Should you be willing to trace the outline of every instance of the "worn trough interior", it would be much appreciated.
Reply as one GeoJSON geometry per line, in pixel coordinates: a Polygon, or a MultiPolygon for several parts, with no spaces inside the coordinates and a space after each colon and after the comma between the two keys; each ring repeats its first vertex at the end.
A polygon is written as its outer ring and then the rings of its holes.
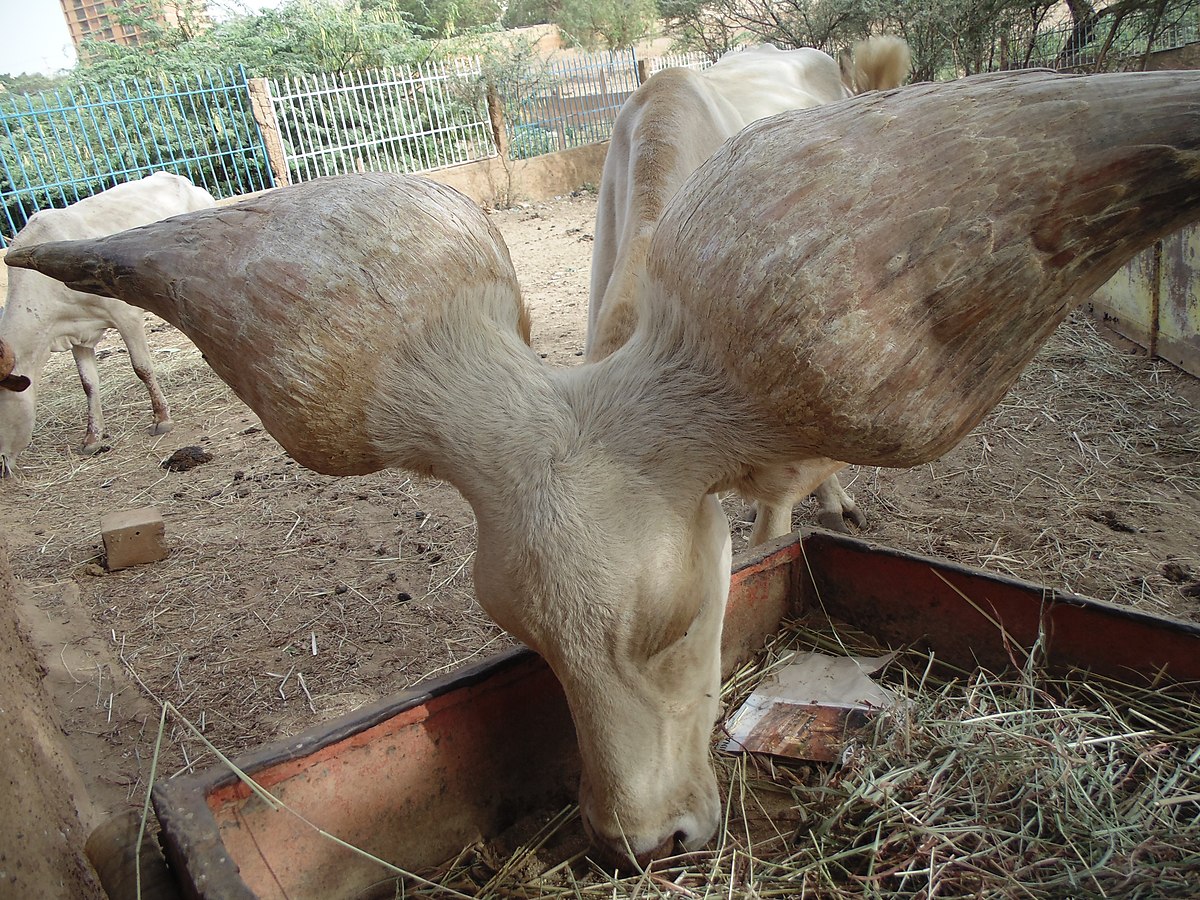
{"type": "MultiPolygon", "coordinates": [[[[318,828],[407,871],[418,872],[445,861],[471,842],[492,837],[532,811],[560,809],[574,799],[578,767],[574,733],[562,693],[548,668],[532,653],[519,650],[365,708],[235,761],[236,765],[288,808],[274,808],[224,766],[157,785],[153,798],[168,855],[186,896],[208,898],[358,898],[391,876],[384,867],[320,834],[318,828]]],[[[722,653],[726,673],[755,653],[786,617],[807,613],[847,623],[894,647],[917,646],[954,665],[1004,668],[1014,645],[1030,647],[1041,634],[1049,668],[1080,667],[1132,682],[1163,678],[1200,682],[1200,628],[818,530],[809,530],[736,557],[722,653]]]]}

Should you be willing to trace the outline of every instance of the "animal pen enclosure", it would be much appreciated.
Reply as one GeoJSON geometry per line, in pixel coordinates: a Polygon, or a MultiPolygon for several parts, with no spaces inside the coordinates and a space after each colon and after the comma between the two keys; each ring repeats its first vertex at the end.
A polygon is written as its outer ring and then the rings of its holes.
{"type": "MultiPolygon", "coordinates": [[[[110,451],[85,460],[71,456],[83,403],[68,354],[56,354],[47,370],[42,421],[19,480],[0,483],[19,588],[21,620],[32,635],[83,785],[101,812],[139,806],[147,787],[161,701],[170,701],[222,752],[239,756],[269,741],[285,738],[513,646],[474,606],[470,571],[475,536],[468,508],[447,486],[388,474],[339,480],[306,472],[292,464],[177,331],[152,318],[150,339],[165,390],[176,407],[177,431],[155,439],[143,433],[145,412],[119,343],[100,345],[102,388],[110,414],[110,451]],[[160,563],[112,573],[103,570],[97,523],[106,510],[149,504],[163,510],[170,556],[160,563]],[[185,473],[160,468],[175,448],[202,445],[214,459],[185,473]]],[[[1109,339],[1084,316],[1068,322],[1024,375],[1009,398],[962,445],[932,466],[896,471],[854,468],[845,480],[870,519],[865,536],[876,542],[1123,604],[1132,609],[1200,621],[1200,469],[1200,394],[1196,380],[1109,339]]],[[[595,198],[586,194],[491,213],[511,251],[533,318],[533,347],[555,366],[576,365],[582,351],[595,198]]],[[[206,770],[215,762],[211,751],[176,718],[167,724],[158,773],[164,779],[206,770]]],[[[736,541],[745,540],[744,508],[729,500],[736,541]]],[[[800,508],[796,523],[812,521],[811,509],[800,508]]]]}

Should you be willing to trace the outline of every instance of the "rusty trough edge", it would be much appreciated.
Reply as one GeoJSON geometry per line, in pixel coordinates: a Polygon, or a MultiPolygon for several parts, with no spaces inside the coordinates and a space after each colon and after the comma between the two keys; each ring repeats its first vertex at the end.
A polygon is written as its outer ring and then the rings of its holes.
{"type": "MultiPolygon", "coordinates": [[[[764,638],[790,613],[806,609],[825,612],[896,645],[917,645],[926,640],[946,659],[947,644],[956,645],[964,662],[1003,659],[1003,640],[984,608],[1000,597],[999,616],[1013,635],[1048,622],[1052,646],[1062,618],[1074,640],[1068,650],[1077,653],[1091,649],[1092,629],[1111,643],[1129,627],[1147,642],[1136,644],[1150,676],[1155,675],[1155,654],[1165,647],[1184,664],[1171,670],[1175,680],[1200,679],[1200,627],[969,567],[810,527],[735,557],[722,653],[726,671],[761,647],[764,638]],[[975,604],[953,597],[956,589],[979,598],[975,604]]],[[[225,848],[207,797],[237,781],[237,776],[220,765],[203,772],[158,783],[151,792],[166,851],[185,895],[196,900],[256,900],[225,848]]],[[[523,666],[533,673],[546,665],[528,649],[514,649],[398,694],[236,758],[233,763],[248,774],[303,758],[451,692],[466,689],[523,666]]],[[[1089,669],[1086,659],[1066,661],[1089,669]]]]}
{"type": "MultiPolygon", "coordinates": [[[[257,900],[224,847],[219,826],[206,799],[214,793],[239,781],[238,776],[219,764],[196,774],[179,777],[154,785],[151,798],[161,827],[163,848],[186,897],[196,900],[257,900]]],[[[523,665],[538,669],[546,665],[534,651],[519,647],[491,657],[455,673],[435,678],[406,692],[383,699],[344,716],[309,728],[292,738],[275,741],[232,760],[235,766],[252,777],[259,771],[298,760],[355,735],[450,692],[465,689],[523,665]]],[[[799,537],[792,534],[734,556],[731,597],[748,597],[729,605],[743,612],[738,624],[741,639],[722,649],[727,671],[760,645],[765,635],[775,629],[795,596],[796,562],[801,556],[799,537]]]]}
{"type": "Polygon", "coordinates": [[[1014,639],[1023,647],[1031,647],[1041,633],[1047,666],[1054,670],[1076,668],[1119,679],[1138,674],[1151,684],[1169,680],[1200,694],[1200,625],[1145,612],[942,559],[914,554],[876,543],[816,529],[802,530],[802,558],[798,566],[798,601],[869,632],[886,643],[935,649],[941,658],[959,665],[1002,667],[1013,662],[1004,641],[1014,639]],[[995,619],[1002,623],[1005,635],[996,627],[995,619]]]}
{"type": "MultiPolygon", "coordinates": [[[[152,791],[153,808],[162,828],[164,851],[187,897],[197,900],[255,900],[256,896],[243,882],[234,863],[225,852],[219,828],[206,799],[212,792],[239,781],[238,775],[219,764],[196,774],[181,776],[155,785],[152,791]]],[[[343,740],[448,693],[476,685],[504,671],[541,661],[530,649],[518,648],[499,653],[451,674],[433,678],[408,691],[381,699],[346,715],[309,728],[290,738],[274,741],[233,760],[234,765],[252,777],[257,771],[306,757],[317,750],[343,740]]]]}

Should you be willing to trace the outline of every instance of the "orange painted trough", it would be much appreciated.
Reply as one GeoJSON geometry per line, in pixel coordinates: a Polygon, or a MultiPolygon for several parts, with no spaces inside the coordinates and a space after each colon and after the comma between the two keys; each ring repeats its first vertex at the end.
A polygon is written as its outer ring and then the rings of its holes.
{"type": "MultiPolygon", "coordinates": [[[[159,784],[152,795],[166,849],[184,896],[208,900],[359,897],[389,877],[385,869],[319,835],[313,825],[406,870],[419,871],[445,861],[471,842],[494,836],[531,811],[559,809],[574,800],[578,768],[575,738],[563,696],[547,667],[531,652],[515,651],[360,710],[234,762],[307,821],[267,805],[224,767],[159,784]]],[[[941,660],[963,666],[1005,667],[1011,645],[1031,646],[1042,627],[1049,666],[1085,668],[1132,683],[1155,679],[1200,683],[1200,628],[820,531],[808,531],[736,558],[725,628],[724,661],[727,672],[757,650],[787,615],[818,610],[893,645],[933,650],[941,660]]]]}

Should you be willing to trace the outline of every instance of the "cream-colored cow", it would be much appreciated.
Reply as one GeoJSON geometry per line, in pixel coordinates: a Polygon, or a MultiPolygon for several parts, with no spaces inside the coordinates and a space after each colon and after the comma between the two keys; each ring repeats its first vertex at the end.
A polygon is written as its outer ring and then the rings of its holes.
{"type": "Polygon", "coordinates": [[[600,850],[639,861],[708,842],[720,822],[720,798],[708,755],[720,688],[720,637],[730,573],[730,534],[715,494],[761,468],[821,456],[869,465],[910,466],[938,457],[962,439],[996,404],[1068,311],[1153,240],[1200,217],[1200,71],[1064,76],[1036,71],[917,86],[774,116],[749,126],[703,164],[666,209],[648,251],[646,301],[632,338],[601,361],[565,369],[549,368],[529,346],[518,282],[502,238],[476,206],[449,189],[418,178],[373,174],[320,179],[106,238],[28,248],[8,254],[9,264],[37,269],[80,290],[116,294],[143,305],[178,325],[298,462],[331,475],[400,467],[453,482],[471,503],[479,524],[474,576],[479,602],[497,622],[543,655],[563,684],[580,740],[582,817],[600,850]]]}
{"type": "MultiPolygon", "coordinates": [[[[833,58],[816,48],[781,50],[768,43],[727,55],[700,73],[683,67],[663,70],[646,81],[624,104],[614,126],[599,189],[591,280],[586,358],[594,362],[610,354],[632,336],[638,315],[639,296],[645,288],[649,246],[664,210],[692,173],[728,139],[753,121],[793,109],[804,109],[849,98],[853,92],[897,87],[907,76],[910,56],[907,44],[896,37],[880,36],[859,43],[844,72],[833,58]]],[[[815,483],[821,523],[844,531],[846,518],[862,527],[866,521],[835,475],[843,465],[826,458],[786,464],[756,473],[742,485],[759,501],[750,542],[757,543],[790,531],[792,507],[815,483]],[[797,494],[796,481],[807,487],[797,494]]]]}
{"type": "MultiPolygon", "coordinates": [[[[9,279],[5,306],[0,319],[0,334],[16,357],[14,374],[27,380],[26,391],[0,393],[0,477],[12,474],[17,457],[30,444],[35,426],[37,393],[43,370],[51,352],[71,350],[87,400],[88,418],[81,449],[86,454],[99,448],[104,426],[95,353],[96,344],[110,327],[117,330],[126,344],[133,369],[146,386],[155,419],[150,432],[161,435],[172,428],[168,404],[157,382],[144,329],[143,311],[111,297],[81,296],[35,272],[14,271],[9,279]]],[[[213,207],[216,202],[208,192],[179,175],[161,172],[120,184],[65,207],[36,212],[11,242],[10,252],[34,244],[109,235],[173,215],[213,207]]]]}

